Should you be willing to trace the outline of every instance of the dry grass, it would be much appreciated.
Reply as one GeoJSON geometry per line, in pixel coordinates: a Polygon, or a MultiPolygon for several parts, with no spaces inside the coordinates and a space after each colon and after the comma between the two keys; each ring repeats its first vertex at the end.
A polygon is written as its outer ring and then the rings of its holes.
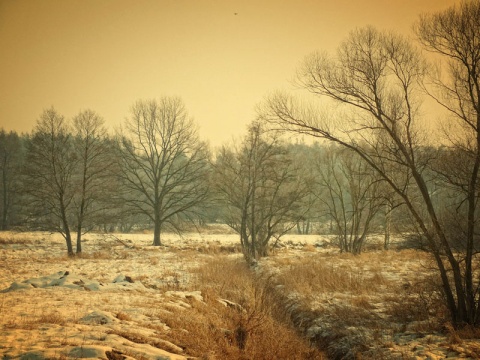
{"type": "MultiPolygon", "coordinates": [[[[50,339],[44,341],[45,346],[81,345],[86,342],[107,345],[111,333],[125,355],[146,360],[146,355],[136,350],[134,344],[146,344],[175,353],[202,359],[320,359],[323,355],[307,341],[307,336],[315,345],[323,344],[331,356],[339,358],[344,355],[361,356],[369,358],[390,358],[381,349],[398,348],[397,333],[406,331],[427,333],[442,329],[448,336],[444,343],[453,350],[467,346],[469,339],[479,339],[478,329],[456,330],[445,325],[445,313],[435,279],[428,276],[430,269],[428,253],[412,250],[371,252],[355,256],[330,249],[319,249],[307,244],[280,250],[275,256],[259,261],[259,266],[252,270],[246,264],[237,245],[224,245],[216,240],[205,242],[205,237],[197,242],[192,238],[160,248],[136,245],[139,241],[90,240],[81,256],[70,258],[64,254],[64,244],[57,240],[52,247],[36,242],[34,247],[26,241],[10,247],[17,239],[0,240],[0,247],[4,252],[14,248],[16,254],[4,253],[9,265],[4,270],[4,284],[68,269],[73,274],[109,284],[119,274],[131,276],[135,282],[141,282],[147,289],[138,288],[84,293],[61,289],[33,290],[43,301],[39,306],[34,300],[22,298],[31,290],[0,295],[0,314],[5,332],[11,331],[26,339],[28,333],[37,334],[47,331],[50,339]],[[116,319],[113,327],[90,326],[80,320],[93,309],[108,312],[116,319]],[[200,291],[204,301],[181,297],[182,291],[200,291]],[[31,311],[15,304],[22,302],[36,308],[31,311]],[[319,328],[323,333],[307,334],[309,328],[319,328]],[[180,291],[177,295],[165,294],[169,290],[180,291]],[[420,260],[426,266],[413,268],[420,260]],[[42,251],[30,251],[42,245],[42,251]],[[89,334],[85,341],[83,331],[89,334]]],[[[404,347],[398,351],[408,358],[413,353],[404,347]]]]}
{"type": "Polygon", "coordinates": [[[332,292],[339,292],[360,295],[375,293],[381,290],[382,285],[388,286],[390,284],[379,271],[373,271],[366,272],[361,267],[357,267],[353,265],[339,265],[332,262],[326,262],[324,258],[317,256],[305,256],[301,262],[298,261],[287,266],[282,266],[278,281],[293,291],[300,293],[305,296],[319,293],[332,292]]]}
{"type": "Polygon", "coordinates": [[[306,319],[316,316],[316,323],[322,324],[318,334],[318,341],[325,346],[327,352],[332,358],[357,357],[359,352],[367,356],[379,357],[386,342],[391,341],[393,335],[387,336],[383,335],[405,331],[408,325],[409,331],[434,332],[441,330],[446,314],[435,277],[431,276],[430,255],[419,251],[409,250],[400,252],[390,251],[381,251],[366,253],[356,256],[344,253],[312,253],[310,249],[304,248],[302,254],[297,253],[266,260],[276,282],[283,285],[284,293],[296,294],[298,303],[305,303],[310,312],[304,313],[306,319]]]}
{"type": "Polygon", "coordinates": [[[24,245],[28,244],[32,244],[35,242],[31,240],[26,238],[21,238],[10,236],[1,236],[0,239],[0,245],[9,245],[20,244],[24,245]]]}
{"type": "Polygon", "coordinates": [[[85,259],[104,260],[109,260],[114,258],[113,254],[112,253],[105,250],[98,250],[100,251],[88,252],[83,252],[79,254],[75,255],[77,256],[72,259],[85,259]]]}
{"type": "Polygon", "coordinates": [[[218,241],[212,241],[197,243],[194,241],[190,241],[185,245],[179,248],[170,248],[171,251],[182,256],[182,258],[191,256],[193,258],[198,257],[199,254],[206,255],[220,255],[237,254],[242,252],[240,244],[223,244],[218,241]]]}
{"type": "Polygon", "coordinates": [[[122,321],[131,321],[132,319],[132,317],[128,314],[124,312],[121,311],[116,314],[116,318],[122,321]]]}
{"type": "Polygon", "coordinates": [[[448,316],[446,306],[441,294],[441,285],[438,278],[434,276],[426,276],[415,279],[411,282],[405,283],[400,286],[395,287],[394,295],[385,296],[386,313],[391,316],[393,321],[405,324],[419,322],[416,326],[410,329],[420,331],[437,331],[441,330],[441,324],[445,322],[448,316]]]}
{"type": "Polygon", "coordinates": [[[206,359],[322,359],[322,354],[312,347],[292,330],[274,318],[271,305],[267,302],[266,290],[255,284],[251,273],[244,261],[240,257],[231,259],[223,257],[210,259],[205,265],[198,268],[196,289],[201,288],[205,302],[190,300],[192,308],[179,313],[165,314],[164,321],[171,329],[164,334],[174,343],[182,347],[188,354],[206,359]]]}
{"type": "Polygon", "coordinates": [[[376,308],[371,302],[372,300],[371,298],[365,295],[358,295],[360,296],[352,297],[350,300],[350,304],[355,307],[360,308],[367,310],[372,310],[376,308]]]}
{"type": "Polygon", "coordinates": [[[51,311],[43,314],[38,318],[37,322],[43,324],[51,324],[64,325],[67,323],[67,319],[63,316],[57,312],[53,311],[51,311]]]}
{"type": "Polygon", "coordinates": [[[147,344],[153,347],[171,352],[172,353],[181,354],[184,350],[175,345],[166,341],[160,339],[154,340],[151,338],[126,330],[110,330],[106,333],[117,335],[133,343],[140,344],[147,344]]]}

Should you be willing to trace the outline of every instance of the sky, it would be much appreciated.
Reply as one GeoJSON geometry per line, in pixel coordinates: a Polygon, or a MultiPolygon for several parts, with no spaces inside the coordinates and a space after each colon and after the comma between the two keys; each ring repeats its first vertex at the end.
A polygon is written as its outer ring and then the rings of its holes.
{"type": "Polygon", "coordinates": [[[190,115],[198,125],[201,137],[215,147],[229,142],[245,133],[247,124],[255,119],[255,107],[267,96],[277,90],[290,90],[295,72],[304,57],[315,50],[334,51],[340,42],[355,28],[371,25],[379,29],[396,31],[413,38],[412,25],[421,14],[443,10],[461,0],[178,0],[0,0],[0,128],[27,133],[31,132],[42,111],[52,106],[68,119],[85,109],[92,109],[102,116],[110,130],[119,127],[129,115],[132,105],[138,100],[149,100],[167,96],[176,96],[182,99],[190,115]]]}

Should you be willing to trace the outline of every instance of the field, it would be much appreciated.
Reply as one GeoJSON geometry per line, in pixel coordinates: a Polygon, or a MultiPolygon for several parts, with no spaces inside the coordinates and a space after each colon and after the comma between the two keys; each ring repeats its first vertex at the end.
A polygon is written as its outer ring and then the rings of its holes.
{"type": "Polygon", "coordinates": [[[454,331],[448,322],[430,258],[425,252],[399,249],[387,251],[374,248],[359,256],[339,253],[326,235],[286,235],[270,256],[251,268],[247,267],[239,248],[237,235],[218,227],[210,227],[201,232],[182,235],[164,234],[162,247],[151,247],[152,234],[86,234],[82,257],[67,258],[63,238],[57,234],[0,232],[0,353],[4,359],[66,359],[77,358],[128,359],[327,359],[331,358],[398,359],[480,358],[480,331],[473,329],[454,331]]]}

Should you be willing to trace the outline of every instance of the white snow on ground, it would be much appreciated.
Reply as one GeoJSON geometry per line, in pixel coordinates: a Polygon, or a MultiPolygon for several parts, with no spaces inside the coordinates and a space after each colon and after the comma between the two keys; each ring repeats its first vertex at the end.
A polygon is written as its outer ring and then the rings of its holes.
{"type": "MultiPolygon", "coordinates": [[[[65,242],[60,235],[40,232],[26,233],[0,232],[0,353],[4,359],[17,358],[43,359],[90,358],[114,359],[120,352],[126,359],[188,359],[188,354],[177,344],[173,344],[160,337],[169,328],[162,320],[165,313],[187,311],[193,302],[203,302],[202,294],[195,290],[196,277],[192,270],[209,257],[218,255],[220,248],[223,256],[238,247],[238,235],[216,231],[212,233],[189,233],[182,236],[167,234],[162,236],[163,247],[152,247],[152,234],[117,234],[111,235],[85,234],[83,247],[84,257],[67,258],[65,242]]],[[[480,354],[479,339],[453,345],[443,334],[424,334],[420,337],[407,329],[394,337],[391,333],[385,334],[393,358],[437,359],[441,357],[480,358],[471,354],[480,354]]],[[[338,255],[335,248],[325,246],[332,238],[323,236],[287,235],[282,242],[282,247],[272,255],[282,263],[300,261],[306,256],[321,256],[322,261],[328,261],[329,254],[338,255]]],[[[394,263],[396,256],[390,255],[391,263],[373,264],[367,262],[360,267],[365,276],[382,266],[382,276],[402,283],[422,271],[408,263],[394,263]]],[[[310,306],[318,309],[350,301],[351,297],[344,293],[322,293],[310,298],[310,306]]],[[[332,265],[340,270],[347,267],[358,268],[357,258],[345,257],[340,261],[337,257],[332,265]]],[[[274,270],[279,265],[269,259],[260,265],[274,270]]],[[[380,302],[376,307],[381,314],[383,306],[380,302]]]]}
{"type": "MultiPolygon", "coordinates": [[[[67,258],[64,241],[58,234],[38,233],[2,233],[0,247],[0,353],[6,359],[21,355],[34,358],[36,354],[45,358],[106,358],[106,351],[117,351],[132,358],[163,359],[185,359],[182,348],[157,338],[155,328],[165,328],[161,320],[161,312],[189,308],[189,301],[203,301],[200,292],[171,291],[192,278],[189,270],[198,264],[202,255],[186,255],[179,249],[186,248],[190,240],[173,235],[165,237],[165,243],[178,244],[173,252],[171,248],[150,246],[151,236],[147,234],[106,236],[93,234],[85,236],[84,258],[67,258]],[[151,340],[151,344],[136,342],[121,335],[130,333],[151,340]]],[[[194,246],[205,246],[207,241],[214,241],[215,237],[209,236],[212,240],[201,239],[196,238],[194,246]]]]}

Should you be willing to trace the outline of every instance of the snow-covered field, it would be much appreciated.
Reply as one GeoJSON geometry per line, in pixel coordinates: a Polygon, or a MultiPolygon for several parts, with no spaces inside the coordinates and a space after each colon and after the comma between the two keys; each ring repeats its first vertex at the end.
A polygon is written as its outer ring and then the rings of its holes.
{"type": "MultiPolygon", "coordinates": [[[[170,328],[164,318],[187,313],[195,304],[205,302],[195,271],[204,263],[214,258],[241,258],[238,248],[238,236],[229,232],[214,231],[182,235],[166,234],[162,236],[163,247],[152,247],[152,234],[86,234],[82,257],[68,258],[63,238],[57,234],[0,232],[0,353],[4,358],[43,359],[89,358],[116,359],[189,359],[191,354],[180,345],[170,341],[168,335],[170,328]]],[[[272,273],[297,300],[320,316],[309,324],[310,337],[324,336],[326,340],[334,327],[342,327],[344,346],[350,346],[348,340],[360,336],[381,348],[383,352],[370,352],[390,358],[480,358],[479,339],[452,339],[452,335],[432,332],[426,321],[408,320],[407,314],[403,323],[393,323],[392,316],[398,318],[394,310],[402,312],[402,301],[409,301],[423,292],[411,290],[421,275],[429,272],[424,254],[413,252],[378,251],[356,257],[340,254],[335,248],[327,246],[329,238],[313,235],[286,235],[280,246],[270,258],[260,262],[259,271],[272,273]],[[316,275],[330,272],[330,276],[318,281],[316,275]],[[312,286],[312,282],[326,281],[322,288],[312,286]],[[339,273],[346,274],[341,278],[332,276],[339,273]],[[328,285],[328,281],[345,282],[328,285]],[[308,269],[318,272],[309,275],[308,269]]],[[[412,302],[412,307],[423,302],[412,302]]]]}
{"type": "MultiPolygon", "coordinates": [[[[201,295],[197,292],[171,291],[160,291],[156,289],[181,288],[180,283],[187,281],[191,275],[189,270],[202,260],[162,247],[156,248],[150,246],[151,235],[126,235],[107,236],[91,234],[85,236],[84,257],[71,259],[66,256],[64,240],[58,234],[36,233],[5,233],[1,235],[5,241],[0,247],[0,287],[4,292],[0,294],[0,353],[6,358],[29,354],[34,358],[35,353],[46,358],[105,358],[106,351],[117,350],[132,357],[184,359],[184,356],[176,355],[170,351],[182,352],[176,346],[165,341],[161,349],[154,345],[137,343],[120,336],[124,330],[155,338],[155,327],[164,327],[160,316],[162,311],[179,311],[189,306],[188,301],[202,301],[201,295]]],[[[170,243],[181,243],[183,247],[188,242],[175,239],[170,243]]]]}

